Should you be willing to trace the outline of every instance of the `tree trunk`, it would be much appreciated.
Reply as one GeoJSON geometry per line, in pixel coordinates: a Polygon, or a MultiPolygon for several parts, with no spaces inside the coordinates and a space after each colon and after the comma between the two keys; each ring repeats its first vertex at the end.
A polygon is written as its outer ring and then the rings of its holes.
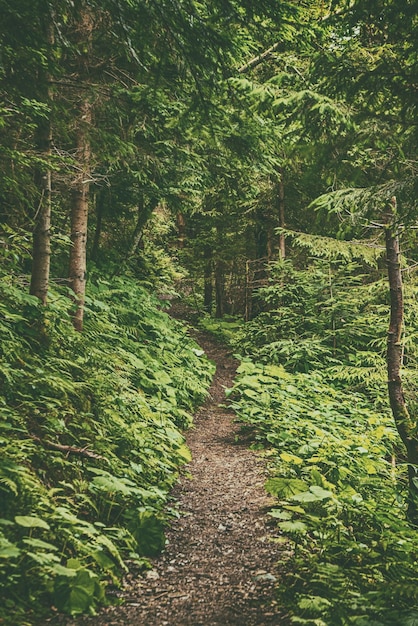
{"type": "MultiPolygon", "coordinates": [[[[285,228],[285,192],[282,171],[280,174],[280,179],[278,183],[278,212],[279,224],[280,228],[285,228]]],[[[284,233],[279,233],[279,251],[280,259],[284,260],[286,257],[286,252],[285,237],[284,233]]]]}
{"type": "Polygon", "coordinates": [[[100,240],[102,229],[103,217],[104,213],[105,201],[107,190],[101,190],[96,196],[95,208],[96,218],[96,226],[94,236],[93,244],[91,252],[91,257],[92,261],[97,261],[99,253],[100,245],[100,240]]]}
{"type": "Polygon", "coordinates": [[[179,212],[178,211],[176,218],[178,234],[178,245],[179,249],[183,249],[185,245],[186,237],[186,224],[185,219],[183,213],[179,212]]]}
{"type": "Polygon", "coordinates": [[[83,325],[85,289],[86,285],[86,258],[89,200],[89,194],[91,151],[88,126],[92,123],[92,105],[88,100],[84,100],[80,107],[80,118],[78,126],[76,146],[80,174],[74,185],[72,193],[71,220],[71,236],[72,246],[70,250],[69,275],[69,284],[75,295],[76,308],[73,318],[74,328],[81,332],[83,325]]]}
{"type": "Polygon", "coordinates": [[[132,239],[131,247],[130,247],[126,261],[127,261],[133,257],[138,249],[142,238],[144,228],[147,222],[150,218],[153,212],[158,205],[158,198],[151,198],[146,206],[143,197],[142,197],[138,205],[138,216],[137,221],[132,239]]]}
{"type": "MultiPolygon", "coordinates": [[[[35,225],[33,233],[32,254],[32,266],[30,288],[30,295],[37,296],[44,306],[47,301],[47,296],[49,284],[51,248],[50,241],[51,215],[51,194],[52,190],[51,171],[45,167],[44,171],[40,170],[35,173],[35,180],[40,193],[39,202],[35,218],[35,225]]],[[[37,144],[43,158],[47,160],[51,153],[51,146],[52,136],[50,119],[41,121],[38,127],[38,137],[37,144]]]]}
{"type": "MultiPolygon", "coordinates": [[[[86,285],[86,257],[89,202],[89,190],[91,175],[91,158],[90,131],[93,105],[88,93],[80,95],[80,101],[76,123],[76,155],[78,170],[78,174],[73,186],[71,212],[71,236],[72,246],[70,250],[69,273],[69,284],[75,295],[76,308],[73,318],[74,328],[81,332],[83,325],[85,289],[86,285]]],[[[93,20],[89,11],[83,10],[77,25],[76,42],[79,49],[78,68],[79,79],[84,82],[88,81],[89,72],[88,65],[90,60],[93,26],[93,20]]]]}
{"type": "Polygon", "coordinates": [[[388,390],[391,408],[398,432],[406,448],[407,454],[409,485],[408,506],[408,518],[414,525],[418,525],[418,443],[416,423],[409,414],[404,395],[401,378],[402,356],[402,344],[401,339],[403,327],[403,318],[404,310],[402,277],[399,258],[400,252],[398,231],[394,218],[396,210],[396,198],[392,198],[390,212],[386,217],[385,231],[388,275],[390,291],[390,321],[387,340],[387,356],[388,390]]]}
{"type": "MultiPolygon", "coordinates": [[[[49,114],[47,118],[43,118],[38,125],[36,136],[36,143],[41,157],[46,163],[44,167],[38,169],[35,173],[35,182],[39,191],[39,200],[35,215],[35,223],[32,242],[32,264],[30,288],[30,294],[38,297],[42,304],[46,304],[49,284],[51,248],[50,241],[52,184],[51,171],[47,164],[51,154],[52,144],[52,128],[49,114]]],[[[46,38],[49,46],[54,45],[54,34],[53,27],[49,22],[46,27],[46,38]]],[[[50,89],[45,87],[45,102],[52,102],[52,94],[50,89]]],[[[49,77],[47,73],[39,80],[48,83],[49,77]]]]}
{"type": "Polygon", "coordinates": [[[212,309],[213,291],[213,266],[212,251],[209,246],[205,246],[204,251],[204,310],[210,314],[212,309]]]}
{"type": "Polygon", "coordinates": [[[224,269],[223,262],[219,260],[215,260],[215,285],[216,307],[216,311],[215,316],[218,318],[222,318],[224,314],[224,269]]]}

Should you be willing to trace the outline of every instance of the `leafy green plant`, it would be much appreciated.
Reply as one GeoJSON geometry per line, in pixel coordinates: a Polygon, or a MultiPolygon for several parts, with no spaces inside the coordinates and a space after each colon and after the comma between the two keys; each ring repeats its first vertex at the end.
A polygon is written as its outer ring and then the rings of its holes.
{"type": "MultiPolygon", "coordinates": [[[[418,611],[417,574],[418,542],[415,529],[406,522],[407,466],[387,401],[384,349],[388,313],[387,294],[378,273],[371,271],[365,276],[364,268],[350,261],[332,264],[316,261],[307,269],[296,269],[290,261],[277,265],[271,284],[259,293],[265,304],[265,311],[243,327],[234,343],[244,354],[237,381],[229,392],[233,406],[244,426],[252,432],[257,448],[264,449],[272,472],[265,489],[277,500],[270,514],[293,547],[291,562],[279,590],[281,599],[291,610],[293,624],[412,624],[418,611]]],[[[406,370],[407,392],[412,402],[416,394],[416,286],[413,278],[407,285],[407,311],[405,349],[408,366],[406,370]]]]}
{"type": "Polygon", "coordinates": [[[205,397],[213,368],[182,325],[164,313],[157,298],[132,279],[116,278],[91,284],[86,303],[85,329],[83,335],[73,331],[66,294],[52,288],[46,308],[25,293],[26,283],[9,274],[0,277],[0,325],[2,333],[0,376],[1,385],[0,400],[0,488],[2,503],[2,519],[0,525],[0,574],[2,581],[1,617],[5,623],[16,624],[39,604],[45,608],[52,604],[71,615],[90,612],[105,601],[104,592],[107,584],[117,584],[130,561],[140,567],[148,567],[147,558],[165,547],[164,526],[170,510],[165,508],[168,494],[182,465],[191,459],[181,430],[191,423],[191,409],[205,397]]]}
{"type": "Polygon", "coordinates": [[[399,616],[408,615],[412,607],[418,610],[418,597],[416,593],[417,541],[415,532],[405,520],[403,493],[406,487],[406,470],[401,458],[397,459],[398,442],[390,414],[378,412],[363,395],[332,388],[321,374],[288,373],[278,365],[265,365],[244,361],[239,369],[240,375],[232,391],[232,405],[242,421],[253,429],[256,442],[266,448],[272,475],[266,485],[267,491],[277,498],[277,503],[270,513],[293,544],[293,563],[281,586],[282,600],[293,608],[293,623],[358,624],[363,619],[375,619],[384,624],[394,623],[394,605],[399,616]],[[401,572],[398,586],[393,584],[394,571],[401,572]]]}

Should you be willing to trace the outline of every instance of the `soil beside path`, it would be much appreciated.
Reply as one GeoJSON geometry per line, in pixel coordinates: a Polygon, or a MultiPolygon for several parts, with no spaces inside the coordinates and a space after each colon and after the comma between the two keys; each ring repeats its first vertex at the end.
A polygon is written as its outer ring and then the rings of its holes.
{"type": "Polygon", "coordinates": [[[278,584],[282,545],[273,541],[276,531],[265,512],[270,503],[263,487],[266,478],[264,462],[239,441],[239,425],[234,423],[234,414],[224,406],[225,400],[224,389],[232,385],[237,363],[229,356],[227,348],[217,343],[206,334],[192,332],[210,359],[217,363],[217,369],[208,399],[196,415],[194,428],[187,435],[187,442],[192,452],[193,460],[188,467],[191,477],[183,476],[173,495],[178,500],[181,517],[173,522],[167,533],[168,544],[164,553],[153,561],[153,569],[143,578],[130,581],[124,593],[125,603],[118,607],[110,607],[94,618],[81,618],[66,621],[67,626],[82,624],[94,626],[228,626],[285,625],[289,623],[275,600],[275,588],[278,584]]]}

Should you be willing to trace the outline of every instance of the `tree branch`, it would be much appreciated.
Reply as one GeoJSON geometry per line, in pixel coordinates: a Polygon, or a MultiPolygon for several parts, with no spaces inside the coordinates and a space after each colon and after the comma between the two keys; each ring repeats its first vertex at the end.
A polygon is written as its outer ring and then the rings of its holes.
{"type": "Polygon", "coordinates": [[[34,435],[30,435],[31,439],[43,445],[48,448],[54,449],[69,454],[75,454],[95,459],[104,460],[106,458],[86,448],[82,448],[61,444],[42,439],[39,437],[34,435]]]}
{"type": "Polygon", "coordinates": [[[262,53],[255,57],[247,63],[238,68],[238,73],[244,73],[262,63],[262,62],[270,57],[272,53],[276,51],[280,47],[280,42],[276,42],[275,44],[262,53]]]}

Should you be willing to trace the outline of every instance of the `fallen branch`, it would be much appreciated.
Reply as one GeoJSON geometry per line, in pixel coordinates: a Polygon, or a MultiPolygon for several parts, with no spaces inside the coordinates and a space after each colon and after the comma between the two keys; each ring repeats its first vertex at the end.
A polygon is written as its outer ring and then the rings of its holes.
{"type": "Polygon", "coordinates": [[[82,448],[61,444],[42,439],[39,437],[31,434],[31,439],[45,446],[45,447],[57,450],[64,452],[68,455],[71,454],[75,454],[83,456],[100,460],[104,460],[106,458],[86,448],[82,448]]]}

